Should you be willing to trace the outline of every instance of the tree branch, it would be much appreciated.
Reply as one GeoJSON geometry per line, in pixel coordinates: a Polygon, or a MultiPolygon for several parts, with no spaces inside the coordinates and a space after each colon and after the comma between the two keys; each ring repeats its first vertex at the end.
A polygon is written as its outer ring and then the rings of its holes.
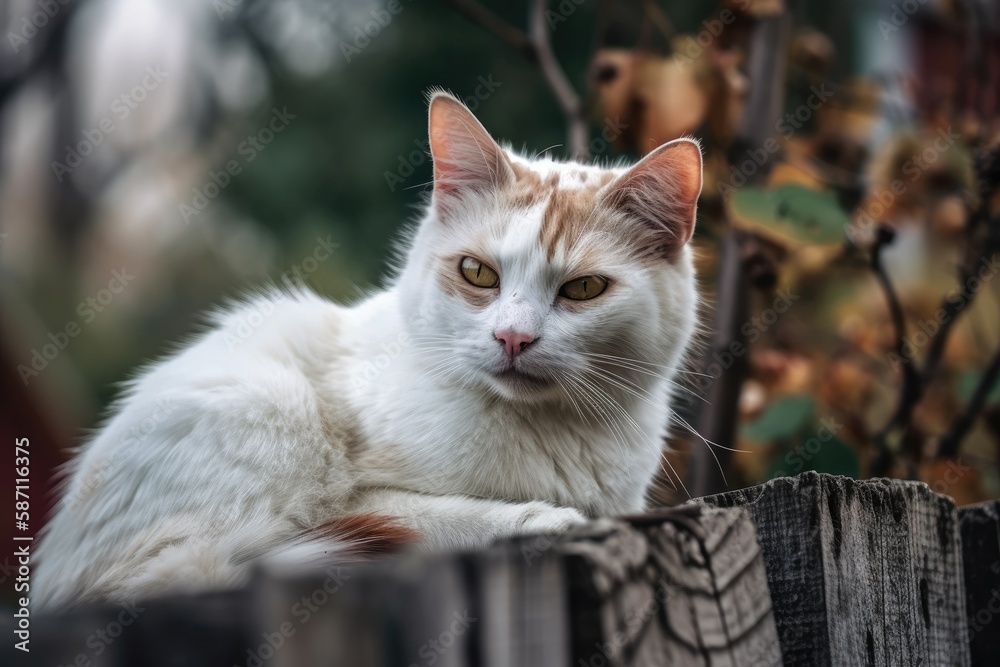
{"type": "Polygon", "coordinates": [[[531,62],[536,62],[536,54],[535,47],[524,31],[499,17],[491,11],[474,0],[445,0],[445,4],[449,6],[466,19],[483,27],[499,38],[531,62]]]}
{"type": "Polygon", "coordinates": [[[882,253],[884,248],[893,242],[895,234],[891,228],[883,225],[878,229],[875,243],[871,253],[870,265],[885,295],[896,336],[893,352],[902,361],[903,375],[902,390],[896,410],[888,423],[876,436],[878,441],[884,446],[887,435],[895,428],[901,428],[905,431],[909,424],[913,409],[923,393],[923,381],[921,375],[914,366],[914,360],[906,349],[905,340],[906,331],[904,314],[899,298],[882,262],[882,253]]]}
{"type": "Polygon", "coordinates": [[[484,27],[514,49],[527,60],[537,66],[566,118],[567,126],[567,149],[573,159],[584,160],[588,158],[588,128],[583,112],[583,104],[558,61],[551,46],[550,31],[546,18],[547,0],[532,0],[528,19],[529,29],[527,33],[501,18],[474,0],[445,0],[446,4],[467,19],[484,27]]]}
{"type": "Polygon", "coordinates": [[[940,442],[937,455],[938,459],[953,458],[957,455],[963,441],[974,424],[976,419],[984,407],[987,399],[994,385],[1000,377],[1000,350],[998,350],[980,380],[961,416],[953,423],[951,428],[940,442]]]}
{"type": "Polygon", "coordinates": [[[568,127],[568,146],[570,154],[574,159],[583,160],[588,157],[587,140],[587,126],[583,116],[581,99],[572,86],[556,58],[551,46],[550,31],[546,18],[547,0],[533,0],[529,21],[530,31],[529,35],[534,47],[538,63],[542,73],[567,119],[568,127]]]}

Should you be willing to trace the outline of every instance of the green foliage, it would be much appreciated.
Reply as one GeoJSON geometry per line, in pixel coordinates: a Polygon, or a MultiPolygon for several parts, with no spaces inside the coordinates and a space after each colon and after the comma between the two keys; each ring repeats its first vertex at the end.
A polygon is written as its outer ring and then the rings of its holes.
{"type": "MultiPolygon", "coordinates": [[[[962,400],[967,402],[972,396],[982,377],[982,373],[975,371],[970,371],[963,374],[959,377],[957,390],[959,396],[962,400]]],[[[987,398],[986,404],[991,405],[1000,403],[1000,378],[994,384],[987,398]]]]}
{"type": "Polygon", "coordinates": [[[798,433],[813,415],[815,411],[815,401],[811,395],[788,395],[780,398],[772,402],[756,420],[743,426],[743,435],[752,440],[760,442],[767,442],[787,439],[798,433]]]}
{"type": "Polygon", "coordinates": [[[735,218],[746,228],[785,244],[797,245],[801,244],[828,245],[840,243],[844,236],[844,229],[850,224],[850,219],[838,202],[833,192],[823,192],[807,188],[799,184],[787,183],[772,189],[745,187],[738,190],[732,197],[731,209],[735,218]]]}

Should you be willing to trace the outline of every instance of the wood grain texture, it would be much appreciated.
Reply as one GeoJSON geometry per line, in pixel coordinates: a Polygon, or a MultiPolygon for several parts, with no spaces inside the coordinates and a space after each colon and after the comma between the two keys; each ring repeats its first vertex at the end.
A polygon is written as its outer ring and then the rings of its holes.
{"type": "Polygon", "coordinates": [[[68,617],[35,619],[32,664],[66,665],[82,654],[94,665],[295,666],[324,665],[434,667],[548,667],[560,665],[778,665],[781,659],[763,559],[748,511],[687,507],[621,521],[603,520],[566,536],[524,538],[500,544],[482,553],[428,557],[414,555],[357,568],[336,568],[292,577],[261,573],[245,589],[223,594],[143,602],[137,617],[97,654],[89,639],[121,613],[118,607],[83,611],[68,617]]]}
{"type": "Polygon", "coordinates": [[[571,608],[586,611],[587,623],[575,623],[572,664],[597,666],[716,665],[778,665],[781,657],[762,557],[749,514],[741,512],[681,508],[630,519],[631,529],[621,528],[591,540],[577,540],[564,546],[572,575],[571,608]]]}
{"type": "Polygon", "coordinates": [[[781,478],[750,489],[712,496],[696,501],[715,507],[745,506],[752,514],[758,527],[785,665],[970,665],[970,657],[964,611],[966,605],[957,510],[950,499],[935,494],[923,483],[882,480],[860,481],[805,472],[796,478],[781,478]]]}
{"type": "MultiPolygon", "coordinates": [[[[1000,654],[1000,502],[956,510],[952,502],[919,483],[881,480],[863,481],[807,473],[742,491],[705,498],[682,507],[616,521],[602,520],[564,536],[520,538],[471,554],[402,557],[357,568],[336,568],[293,576],[262,572],[244,589],[227,593],[141,602],[133,618],[121,607],[86,610],[66,616],[34,618],[31,664],[125,665],[286,665],[547,667],[776,665],[995,665],[1000,654]]],[[[21,664],[10,643],[0,646],[0,664],[21,664]]],[[[10,633],[12,618],[0,615],[0,631],[10,633]]]]}
{"type": "Polygon", "coordinates": [[[963,548],[963,557],[970,652],[973,665],[994,665],[1000,662],[1000,500],[959,508],[960,529],[963,548]]]}

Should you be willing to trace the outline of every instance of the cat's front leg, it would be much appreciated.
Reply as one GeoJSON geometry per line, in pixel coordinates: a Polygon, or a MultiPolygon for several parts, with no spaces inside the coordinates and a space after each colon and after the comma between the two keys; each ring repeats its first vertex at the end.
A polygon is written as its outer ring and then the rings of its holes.
{"type": "Polygon", "coordinates": [[[556,534],[586,522],[586,517],[576,509],[558,506],[542,501],[515,503],[477,498],[459,495],[431,495],[406,490],[368,489],[360,494],[350,511],[354,515],[372,514],[396,521],[419,534],[419,546],[432,551],[482,548],[500,539],[527,534],[556,534]]]}

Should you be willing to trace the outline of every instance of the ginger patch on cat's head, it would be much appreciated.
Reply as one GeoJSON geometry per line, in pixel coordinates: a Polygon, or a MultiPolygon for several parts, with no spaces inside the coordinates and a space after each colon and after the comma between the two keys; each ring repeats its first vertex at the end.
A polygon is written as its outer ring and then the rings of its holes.
{"type": "Polygon", "coordinates": [[[587,267],[599,278],[601,261],[626,253],[632,262],[654,265],[661,261],[674,262],[691,237],[702,183],[701,150],[695,141],[682,139],[663,145],[630,168],[611,168],[520,157],[502,148],[460,101],[445,93],[435,93],[430,101],[429,132],[434,171],[433,211],[440,226],[440,249],[435,266],[440,289],[480,309],[490,304],[502,290],[506,273],[515,272],[517,264],[532,261],[547,264],[552,271],[564,270],[566,280],[586,275],[587,267]],[[467,254],[489,264],[500,277],[500,285],[483,288],[462,278],[460,265],[467,254]]]}

